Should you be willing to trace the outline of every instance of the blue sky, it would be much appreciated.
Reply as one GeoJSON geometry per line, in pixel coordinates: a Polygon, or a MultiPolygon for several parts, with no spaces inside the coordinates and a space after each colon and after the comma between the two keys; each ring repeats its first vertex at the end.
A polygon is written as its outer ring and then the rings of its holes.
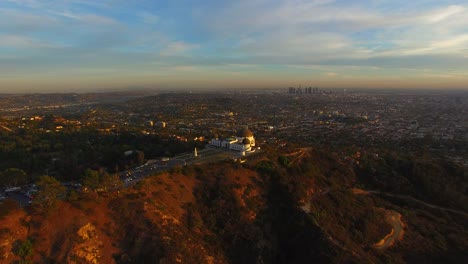
{"type": "Polygon", "coordinates": [[[435,1],[429,0],[407,1],[361,0],[357,1],[331,0],[241,0],[234,1],[192,0],[174,0],[168,1],[146,0],[0,0],[0,92],[92,91],[105,89],[144,88],[174,89],[286,87],[300,85],[309,85],[325,87],[428,88],[468,88],[468,1],[435,1]]]}

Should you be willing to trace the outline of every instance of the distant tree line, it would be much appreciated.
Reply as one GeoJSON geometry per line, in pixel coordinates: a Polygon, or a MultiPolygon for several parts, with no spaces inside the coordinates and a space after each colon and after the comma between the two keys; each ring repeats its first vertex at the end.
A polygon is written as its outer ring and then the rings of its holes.
{"type": "Polygon", "coordinates": [[[103,134],[95,129],[84,129],[81,131],[57,133],[53,132],[49,133],[37,130],[20,130],[17,134],[4,131],[0,131],[0,185],[15,185],[33,181],[41,175],[50,175],[61,181],[79,180],[87,169],[99,170],[103,168],[112,173],[125,170],[133,166],[141,164],[146,160],[166,156],[171,156],[191,150],[195,147],[202,148],[203,144],[199,142],[185,142],[169,137],[162,137],[151,135],[146,135],[130,132],[124,132],[117,134],[103,134]],[[131,154],[125,155],[129,150],[131,154]]]}

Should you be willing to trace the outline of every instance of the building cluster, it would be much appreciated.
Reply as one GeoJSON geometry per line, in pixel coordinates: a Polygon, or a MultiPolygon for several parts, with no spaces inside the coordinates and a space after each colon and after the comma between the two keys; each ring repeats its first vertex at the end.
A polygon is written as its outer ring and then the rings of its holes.
{"type": "Polygon", "coordinates": [[[253,134],[251,130],[247,128],[245,128],[238,131],[235,136],[232,136],[222,139],[221,140],[217,134],[211,141],[210,144],[213,146],[230,150],[238,151],[243,152],[250,152],[254,151],[255,143],[255,139],[253,134]]]}
{"type": "MultiPolygon", "coordinates": [[[[310,87],[305,89],[290,88],[287,95],[283,90],[222,92],[214,93],[170,93],[132,98],[111,103],[93,104],[60,103],[60,108],[49,108],[30,105],[20,105],[14,100],[11,105],[3,104],[1,110],[0,129],[42,129],[42,131],[57,132],[93,127],[97,128],[104,133],[118,133],[123,130],[150,135],[166,135],[182,141],[203,140],[217,147],[240,151],[252,150],[254,146],[263,144],[280,145],[286,142],[294,142],[300,144],[359,145],[399,144],[411,140],[438,140],[441,146],[451,146],[452,142],[468,142],[468,95],[434,94],[406,94],[394,92],[364,91],[322,90],[310,87]],[[255,138],[240,134],[238,128],[247,126],[255,133],[255,138]],[[296,96],[302,92],[314,94],[314,96],[296,96]]],[[[57,99],[51,105],[58,105],[57,99]]]]}
{"type": "Polygon", "coordinates": [[[299,87],[297,88],[293,87],[289,87],[288,90],[288,94],[318,94],[322,91],[318,88],[316,87],[314,88],[310,87],[306,88],[308,87],[303,88],[299,87]]]}

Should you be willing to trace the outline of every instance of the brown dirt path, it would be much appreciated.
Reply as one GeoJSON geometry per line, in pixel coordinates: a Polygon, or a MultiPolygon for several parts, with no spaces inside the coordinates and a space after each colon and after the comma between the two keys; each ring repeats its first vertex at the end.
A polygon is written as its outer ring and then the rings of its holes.
{"type": "Polygon", "coordinates": [[[400,240],[403,238],[404,232],[404,224],[401,220],[401,214],[395,211],[392,210],[380,209],[385,211],[387,221],[392,225],[392,229],[390,233],[373,246],[375,247],[374,248],[383,250],[388,248],[394,245],[396,241],[400,240]]]}

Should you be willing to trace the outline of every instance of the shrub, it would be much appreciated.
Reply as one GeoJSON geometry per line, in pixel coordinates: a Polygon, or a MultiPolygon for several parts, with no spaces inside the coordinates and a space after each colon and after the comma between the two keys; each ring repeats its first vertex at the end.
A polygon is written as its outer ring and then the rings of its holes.
{"type": "Polygon", "coordinates": [[[23,242],[17,241],[19,242],[19,246],[17,248],[16,252],[15,252],[17,256],[19,256],[21,259],[19,263],[21,264],[24,263],[24,264],[28,263],[32,263],[32,261],[30,259],[33,253],[33,246],[32,242],[28,239],[23,242]]]}

